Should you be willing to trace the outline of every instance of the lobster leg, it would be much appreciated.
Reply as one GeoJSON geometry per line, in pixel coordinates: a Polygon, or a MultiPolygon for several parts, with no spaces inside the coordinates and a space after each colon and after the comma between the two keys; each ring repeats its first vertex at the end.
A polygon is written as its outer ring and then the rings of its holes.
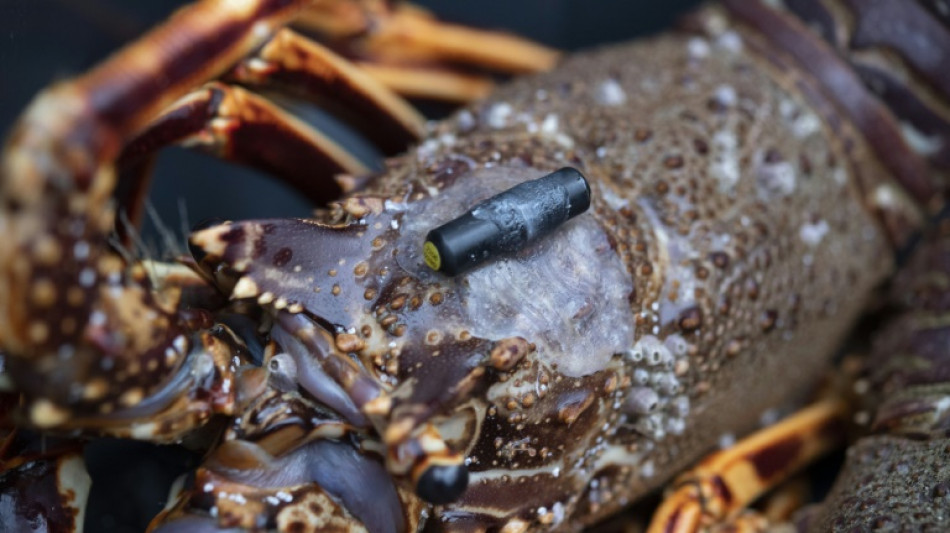
{"type": "Polygon", "coordinates": [[[371,76],[396,92],[408,97],[463,102],[476,100],[486,97],[494,89],[494,84],[490,79],[476,75],[466,74],[439,69],[408,65],[385,64],[370,62],[360,62],[359,66],[371,76]]]}
{"type": "Polygon", "coordinates": [[[273,86],[316,101],[320,104],[332,106],[333,111],[342,113],[370,139],[388,154],[400,153],[412,142],[420,138],[424,131],[425,119],[405,101],[356,66],[322,46],[293,31],[285,29],[280,31],[251,57],[240,63],[228,76],[235,81],[242,84],[265,88],[273,86]]]}
{"type": "MultiPolygon", "coordinates": [[[[804,465],[841,444],[842,432],[837,430],[847,413],[846,404],[837,400],[823,400],[770,427],[756,433],[730,448],[710,455],[692,470],[680,478],[673,493],[666,498],[655,514],[648,530],[650,533],[669,532],[685,533],[697,531],[702,527],[730,518],[758,497],[804,465]]],[[[753,517],[745,522],[750,528],[756,521],[753,517]]]]}
{"type": "Polygon", "coordinates": [[[384,61],[391,58],[408,62],[439,61],[471,65],[512,73],[524,73],[545,71],[553,67],[559,56],[556,51],[525,39],[499,32],[483,31],[438,21],[422,8],[402,3],[392,5],[382,2],[366,2],[356,6],[352,0],[324,0],[311,3],[294,23],[298,26],[337,39],[360,36],[359,46],[373,58],[384,61]]]}
{"type": "Polygon", "coordinates": [[[128,145],[120,158],[120,165],[132,165],[167,144],[178,143],[279,176],[318,203],[324,203],[344,193],[342,184],[319,179],[321,169],[327,176],[339,173],[360,175],[370,172],[367,167],[337,143],[260,97],[240,88],[214,82],[184,97],[170,107],[128,145]]]}
{"type": "Polygon", "coordinates": [[[550,69],[558,59],[558,52],[517,37],[498,32],[476,30],[439,21],[420,8],[405,4],[391,5],[387,2],[354,2],[350,0],[314,1],[294,24],[304,30],[322,35],[327,40],[344,48],[367,73],[395,91],[406,96],[463,102],[486,96],[494,85],[488,77],[463,73],[447,67],[453,65],[484,68],[509,73],[539,72],[550,69]]]}
{"type": "MultiPolygon", "coordinates": [[[[192,358],[192,346],[204,342],[191,336],[205,321],[178,311],[173,300],[153,290],[143,269],[127,267],[123,259],[110,250],[108,241],[115,217],[111,197],[115,184],[114,161],[125,141],[162,109],[202,82],[219,75],[268,38],[271,28],[287,22],[305,1],[267,0],[232,2],[208,0],[181,10],[172,20],[79,79],[54,86],[39,96],[14,129],[3,154],[0,187],[0,228],[8,237],[0,245],[0,338],[16,385],[26,396],[29,422],[40,427],[58,427],[84,416],[129,412],[150,397],[178,383],[203,383],[209,391],[207,409],[223,408],[227,402],[224,371],[228,363],[202,349],[192,358]]],[[[207,414],[194,418],[187,414],[189,423],[206,418],[207,414]]]]}
{"type": "Polygon", "coordinates": [[[152,522],[156,531],[173,532],[192,524],[204,524],[209,532],[218,527],[260,528],[263,524],[274,524],[279,531],[318,531],[317,524],[344,526],[357,530],[398,532],[415,530],[421,503],[411,492],[395,484],[378,459],[361,451],[366,434],[298,389],[299,368],[292,355],[272,344],[265,366],[242,368],[239,397],[242,415],[233,419],[221,443],[198,470],[192,483],[170,498],[173,503],[152,522]]]}

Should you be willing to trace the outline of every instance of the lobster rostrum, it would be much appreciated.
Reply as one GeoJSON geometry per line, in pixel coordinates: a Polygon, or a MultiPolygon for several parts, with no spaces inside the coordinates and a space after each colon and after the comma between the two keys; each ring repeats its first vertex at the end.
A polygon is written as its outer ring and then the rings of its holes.
{"type": "MultiPolygon", "coordinates": [[[[287,0],[203,1],[181,10],[172,20],[79,79],[55,86],[39,96],[12,131],[2,161],[0,229],[0,341],[17,424],[1,450],[4,493],[25,504],[35,497],[17,488],[32,474],[60,496],[62,513],[45,517],[48,529],[80,527],[83,479],[74,457],[78,439],[102,434],[172,443],[201,434],[208,454],[151,527],[162,533],[228,531],[576,530],[593,524],[669,481],[728,435],[754,430],[764,411],[803,402],[879,286],[894,270],[895,251],[907,248],[943,202],[947,157],[948,21],[938,2],[732,1],[700,9],[671,34],[571,57],[549,73],[517,80],[428,129],[414,111],[385,86],[416,95],[420,75],[400,59],[462,59],[506,70],[545,70],[555,54],[515,39],[439,25],[424,13],[383,3],[287,0]],[[149,158],[156,149],[177,141],[272,172],[317,202],[336,201],[310,218],[228,222],[195,230],[189,241],[193,257],[170,263],[130,260],[110,245],[118,203],[135,218],[141,212],[149,158]],[[589,179],[592,207],[547,237],[451,278],[427,267],[421,246],[428,232],[502,191],[568,165],[589,179]],[[325,100],[339,86],[370,137],[391,154],[417,135],[422,141],[374,175],[332,140],[242,87],[276,88],[325,100]],[[297,22],[374,61],[358,69],[284,25],[297,22]],[[62,455],[38,452],[29,430],[62,437],[62,455]],[[394,40],[406,27],[442,33],[442,44],[394,40]]],[[[751,447],[738,447],[708,479],[684,478],[653,524],[659,530],[685,530],[725,516],[798,464],[839,441],[843,403],[828,399],[751,447]]],[[[908,395],[905,402],[885,399],[874,427],[932,439],[941,450],[941,394],[898,371],[866,380],[908,395]]],[[[869,519],[848,509],[847,487],[835,489],[838,505],[814,511],[803,526],[869,519]]],[[[442,72],[432,91],[467,97],[445,80],[463,80],[442,72]]],[[[948,356],[945,342],[923,359],[942,369],[948,356]]],[[[933,260],[930,279],[946,278],[946,261],[933,260]]],[[[1,524],[33,521],[18,509],[1,524]]],[[[917,290],[925,305],[937,282],[917,290]]]]}

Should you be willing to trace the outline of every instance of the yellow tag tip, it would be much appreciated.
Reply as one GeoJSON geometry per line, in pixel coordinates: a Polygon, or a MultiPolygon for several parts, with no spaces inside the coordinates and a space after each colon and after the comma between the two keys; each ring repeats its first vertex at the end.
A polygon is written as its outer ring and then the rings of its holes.
{"type": "Polygon", "coordinates": [[[438,250],[434,244],[430,241],[425,241],[423,249],[423,256],[426,263],[431,269],[436,271],[440,270],[441,264],[441,258],[438,250]]]}

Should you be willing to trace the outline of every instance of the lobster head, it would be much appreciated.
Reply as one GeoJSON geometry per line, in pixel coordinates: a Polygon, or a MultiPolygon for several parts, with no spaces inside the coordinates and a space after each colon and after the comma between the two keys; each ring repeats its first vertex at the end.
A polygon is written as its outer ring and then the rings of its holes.
{"type": "Polygon", "coordinates": [[[429,503],[448,504],[460,499],[484,510],[485,491],[469,484],[469,469],[476,478],[499,467],[551,466],[551,459],[570,454],[563,446],[536,453],[547,443],[579,442],[566,436],[592,434],[601,401],[574,385],[603,372],[617,352],[633,344],[629,278],[603,224],[591,211],[568,222],[548,236],[454,278],[432,270],[424,259],[423,244],[429,231],[466,212],[477,203],[522,182],[542,176],[544,171],[526,167],[485,167],[449,173],[431,182],[411,180],[391,195],[350,196],[313,220],[289,219],[228,223],[198,231],[191,240],[200,264],[236,300],[252,300],[268,311],[273,323],[268,336],[275,346],[264,365],[291,374],[289,381],[353,429],[354,441],[363,452],[377,452],[392,478],[410,481],[416,495],[429,503]],[[499,442],[529,442],[534,453],[502,455],[499,442]],[[578,378],[569,386],[556,386],[562,378],[578,378]]]}

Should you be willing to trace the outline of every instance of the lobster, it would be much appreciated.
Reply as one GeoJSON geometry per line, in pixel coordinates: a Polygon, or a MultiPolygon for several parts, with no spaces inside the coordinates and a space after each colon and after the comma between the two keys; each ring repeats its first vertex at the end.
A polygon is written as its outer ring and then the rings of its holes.
{"type": "MultiPolygon", "coordinates": [[[[64,528],[82,516],[82,475],[74,450],[82,438],[96,434],[174,443],[198,435],[207,454],[152,525],[155,531],[281,530],[571,530],[590,526],[666,483],[714,447],[724,433],[748,434],[768,409],[800,403],[895,266],[895,251],[908,248],[944,201],[946,77],[946,14],[927,3],[786,2],[784,6],[728,0],[693,13],[679,32],[572,57],[550,73],[518,79],[441,123],[423,129],[416,114],[378,82],[388,72],[369,63],[359,71],[283,26],[301,15],[331,34],[350,22],[350,3],[261,0],[196,4],[84,77],[53,87],[36,99],[13,130],[3,155],[0,226],[10,238],[0,243],[0,344],[13,394],[5,406],[19,426],[5,440],[3,489],[20,506],[3,519],[25,525],[31,475],[63,500],[47,523],[64,528]],[[124,257],[111,240],[117,204],[140,216],[148,156],[156,149],[176,140],[270,171],[316,202],[334,201],[311,218],[230,222],[199,228],[190,236],[191,257],[167,263],[124,257]],[[427,232],[488,197],[564,166],[576,167],[590,180],[593,207],[549,236],[460,276],[448,277],[425,266],[421,245],[427,232]],[[424,140],[374,175],[341,148],[240,86],[274,88],[295,80],[314,96],[328,95],[311,65],[329,68],[366,119],[366,132],[388,152],[420,134],[424,140]],[[37,446],[30,429],[63,439],[61,446],[37,446]],[[315,167],[338,173],[336,179],[313,177],[315,167]]],[[[927,316],[884,329],[864,387],[891,395],[870,404],[876,429],[899,436],[865,440],[827,507],[807,513],[802,526],[940,519],[947,488],[931,484],[932,513],[910,505],[883,518],[862,514],[861,465],[875,477],[895,455],[918,453],[938,470],[924,473],[895,458],[900,475],[938,478],[943,450],[945,333],[927,316]]],[[[749,446],[724,451],[728,469],[697,480],[687,474],[656,517],[658,530],[683,530],[725,517],[751,497],[738,472],[762,487],[839,440],[843,404],[828,399],[749,446]]],[[[937,237],[897,282],[897,301],[924,315],[945,310],[946,231],[934,230],[937,237]]],[[[369,1],[355,12],[382,26],[395,13],[431,27],[426,17],[369,1]]],[[[375,55],[373,23],[355,32],[375,55]]],[[[518,53],[544,64],[552,55],[527,46],[518,53]]],[[[881,481],[868,490],[890,495],[903,487],[881,481]]]]}

